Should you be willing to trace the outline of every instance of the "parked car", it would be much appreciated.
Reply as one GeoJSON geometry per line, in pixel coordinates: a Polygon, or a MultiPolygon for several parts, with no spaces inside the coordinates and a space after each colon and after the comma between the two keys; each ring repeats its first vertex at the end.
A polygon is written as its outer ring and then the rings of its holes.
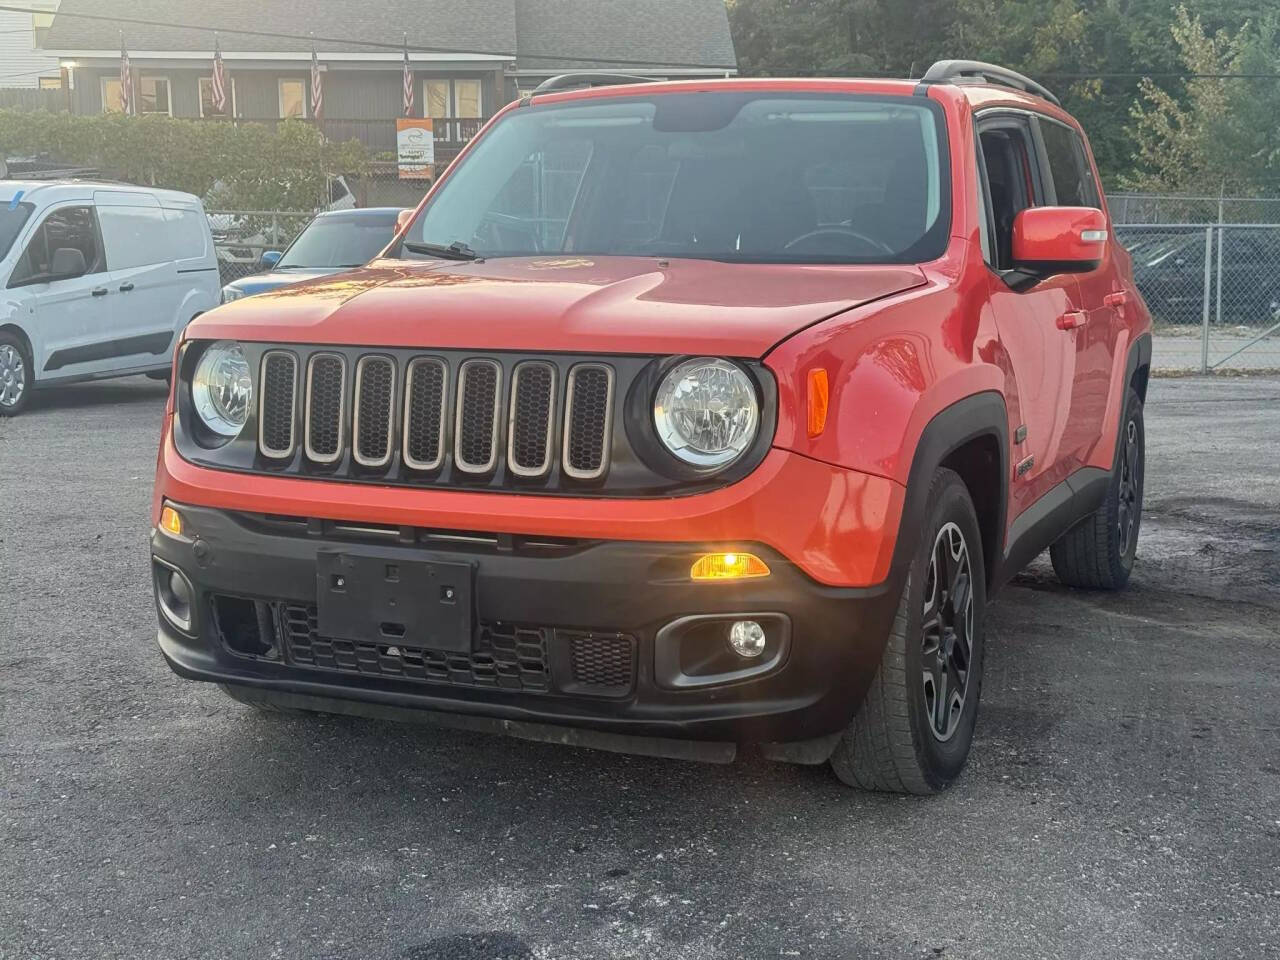
{"type": "Polygon", "coordinates": [[[258,263],[266,272],[251,275],[224,285],[222,292],[223,302],[228,302],[290,284],[338,273],[365,264],[388,245],[394,233],[400,208],[382,207],[323,213],[316,216],[284,251],[265,251],[258,263]]]}
{"type": "MultiPolygon", "coordinates": [[[[286,213],[269,216],[255,216],[238,213],[219,212],[209,214],[210,227],[213,234],[223,282],[228,283],[256,270],[263,252],[287,246],[295,236],[299,218],[286,213]]],[[[356,209],[356,198],[344,176],[329,177],[328,186],[329,200],[323,211],[356,209]]],[[[225,206],[225,186],[218,182],[205,199],[206,206],[215,209],[225,206]]]]}
{"type": "Polygon", "coordinates": [[[386,251],[365,269],[225,305],[193,322],[182,345],[154,488],[152,564],[162,654],[180,676],[219,683],[230,696],[256,707],[435,718],[532,739],[727,762],[746,744],[777,760],[829,764],[849,785],[930,794],[958,776],[971,745],[983,676],[986,601],[1046,546],[1061,581],[1081,588],[1122,588],[1135,560],[1144,478],[1143,402],[1151,353],[1150,319],[1111,227],[1083,131],[1042,86],[997,66],[946,60],[917,80],[724,80],[603,86],[600,76],[556,78],[498,114],[436,185],[386,251]]]}
{"type": "MultiPolygon", "coordinates": [[[[1217,237],[1211,255],[1209,286],[1209,321],[1238,324],[1269,325],[1280,310],[1280,229],[1271,226],[1225,226],[1221,235],[1221,314],[1217,302],[1219,287],[1217,237]]],[[[1136,281],[1156,321],[1173,324],[1198,324],[1203,320],[1205,288],[1205,227],[1189,229],[1171,228],[1170,232],[1145,231],[1129,246],[1136,281]]]]}
{"type": "Polygon", "coordinates": [[[145,373],[167,377],[178,336],[192,318],[220,303],[218,272],[208,225],[199,199],[188,194],[138,187],[78,182],[0,181],[0,408],[0,415],[16,415],[29,403],[33,389],[76,381],[145,373]]]}

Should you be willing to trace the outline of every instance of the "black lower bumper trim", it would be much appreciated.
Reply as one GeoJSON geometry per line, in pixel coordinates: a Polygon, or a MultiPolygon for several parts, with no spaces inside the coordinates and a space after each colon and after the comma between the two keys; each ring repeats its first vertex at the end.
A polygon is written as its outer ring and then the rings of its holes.
{"type": "Polygon", "coordinates": [[[680,752],[627,739],[695,741],[721,745],[709,753],[729,760],[723,745],[812,741],[837,733],[849,723],[878,667],[897,599],[893,586],[848,590],[819,585],[774,550],[744,542],[704,544],[593,541],[524,549],[486,542],[423,542],[422,538],[344,531],[304,522],[265,525],[250,517],[218,510],[177,505],[185,521],[183,538],[156,531],[151,539],[155,559],[182,572],[192,584],[193,629],[184,633],[160,620],[159,643],[173,670],[185,677],[349,704],[415,710],[492,720],[485,728],[587,745],[588,732],[608,735],[613,749],[673,756],[680,752]],[[317,553],[357,549],[386,557],[387,564],[417,560],[473,566],[476,633],[471,652],[445,655],[382,636],[339,641],[320,636],[309,615],[317,599],[317,553]],[[708,652],[707,616],[725,623],[753,616],[782,629],[778,657],[762,656],[757,674],[723,646],[708,652]],[[687,579],[692,558],[711,548],[756,551],[770,565],[772,576],[739,583],[696,584],[687,579]],[[235,617],[216,613],[220,597],[242,598],[248,606],[235,617]],[[680,670],[698,682],[681,685],[672,678],[680,670]],[[497,648],[484,630],[503,630],[497,648]],[[689,633],[667,629],[681,622],[690,624],[689,633]]]}

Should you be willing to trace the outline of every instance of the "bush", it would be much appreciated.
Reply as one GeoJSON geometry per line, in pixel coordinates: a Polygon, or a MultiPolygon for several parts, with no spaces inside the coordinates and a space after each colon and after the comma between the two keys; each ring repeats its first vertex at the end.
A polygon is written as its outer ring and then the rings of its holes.
{"type": "Polygon", "coordinates": [[[0,109],[0,156],[46,155],[60,162],[97,168],[103,177],[189,192],[209,199],[211,204],[223,209],[310,210],[327,204],[327,181],[330,176],[363,173],[368,162],[367,151],[358,141],[328,142],[316,127],[304,121],[283,121],[275,126],[254,123],[236,124],[224,121],[179,119],[160,116],[128,117],[118,113],[92,116],[0,109]]]}

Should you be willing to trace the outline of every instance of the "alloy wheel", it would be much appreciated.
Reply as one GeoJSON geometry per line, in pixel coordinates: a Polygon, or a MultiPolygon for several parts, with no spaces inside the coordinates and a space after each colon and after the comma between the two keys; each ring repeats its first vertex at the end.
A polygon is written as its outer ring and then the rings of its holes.
{"type": "Polygon", "coordinates": [[[10,344],[0,344],[0,407],[14,407],[20,401],[26,388],[26,374],[24,358],[17,348],[10,344]]]}
{"type": "Polygon", "coordinates": [[[1142,474],[1141,451],[1138,441],[1138,427],[1136,421],[1131,419],[1126,423],[1125,448],[1122,455],[1117,518],[1117,530],[1119,541],[1119,552],[1122,557],[1127,556],[1130,548],[1138,516],[1138,501],[1142,474]]]}
{"type": "Polygon", "coordinates": [[[963,533],[955,523],[947,522],[938,532],[930,557],[922,618],[922,681],[924,705],[931,733],[939,741],[949,740],[959,726],[967,697],[973,646],[973,600],[970,555],[963,533]]]}

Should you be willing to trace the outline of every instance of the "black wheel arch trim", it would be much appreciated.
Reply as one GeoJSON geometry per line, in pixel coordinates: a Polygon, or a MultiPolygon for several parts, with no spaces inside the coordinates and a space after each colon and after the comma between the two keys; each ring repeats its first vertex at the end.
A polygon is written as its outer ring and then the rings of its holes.
{"type": "Polygon", "coordinates": [[[992,594],[992,585],[1007,515],[1009,466],[1008,412],[1003,396],[994,389],[968,396],[948,406],[934,416],[925,427],[915,448],[909,473],[899,533],[892,558],[890,578],[895,594],[904,581],[916,542],[914,534],[924,524],[931,478],[940,466],[954,453],[973,441],[985,437],[993,438],[998,452],[998,464],[1001,488],[997,500],[995,523],[996,551],[983,544],[984,568],[988,582],[988,595],[992,594]]]}

